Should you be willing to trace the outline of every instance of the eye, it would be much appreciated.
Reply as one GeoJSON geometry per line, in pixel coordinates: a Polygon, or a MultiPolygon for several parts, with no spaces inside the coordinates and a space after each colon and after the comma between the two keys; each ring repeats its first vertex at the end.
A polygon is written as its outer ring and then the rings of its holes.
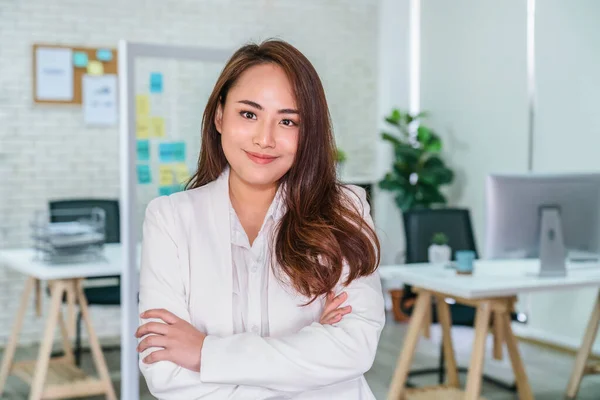
{"type": "Polygon", "coordinates": [[[243,117],[247,119],[256,119],[256,114],[252,113],[254,112],[246,111],[241,111],[240,114],[243,117]]]}
{"type": "Polygon", "coordinates": [[[294,121],[289,119],[285,119],[280,122],[286,126],[291,126],[289,127],[296,126],[297,126],[297,123],[294,121]]]}

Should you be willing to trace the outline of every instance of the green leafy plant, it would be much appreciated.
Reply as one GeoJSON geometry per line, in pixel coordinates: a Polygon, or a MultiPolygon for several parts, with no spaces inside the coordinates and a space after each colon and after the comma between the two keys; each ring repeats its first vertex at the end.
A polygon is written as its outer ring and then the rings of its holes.
{"type": "Polygon", "coordinates": [[[346,153],[342,150],[339,148],[337,148],[336,153],[336,162],[339,163],[344,163],[347,159],[346,153]]]}
{"type": "Polygon", "coordinates": [[[381,189],[395,192],[395,202],[402,211],[418,208],[428,208],[438,205],[443,205],[448,202],[440,188],[453,182],[454,176],[453,171],[447,167],[441,157],[442,141],[436,133],[421,122],[427,113],[411,114],[395,109],[385,119],[387,123],[393,127],[396,132],[382,132],[382,139],[390,143],[394,150],[394,158],[392,168],[378,184],[381,189]]]}
{"type": "Polygon", "coordinates": [[[434,234],[431,240],[431,243],[437,245],[444,245],[448,244],[448,239],[447,235],[441,232],[439,232],[434,234]]]}

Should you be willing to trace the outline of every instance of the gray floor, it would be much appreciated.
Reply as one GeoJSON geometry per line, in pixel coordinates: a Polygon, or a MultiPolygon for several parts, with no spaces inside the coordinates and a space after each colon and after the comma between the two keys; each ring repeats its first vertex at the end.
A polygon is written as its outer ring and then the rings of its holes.
{"type": "MultiPolygon", "coordinates": [[[[520,348],[530,382],[537,400],[555,400],[563,398],[573,363],[573,357],[559,352],[542,349],[533,345],[521,343],[520,348]]],[[[376,359],[372,369],[367,374],[367,379],[377,399],[385,399],[388,387],[401,346],[406,325],[393,323],[390,319],[382,335],[376,359]]],[[[422,339],[414,359],[414,368],[436,366],[440,333],[437,326],[433,326],[431,340],[422,339]]],[[[472,334],[470,329],[457,327],[452,330],[458,364],[463,367],[468,364],[472,334]]],[[[506,354],[503,361],[491,361],[491,339],[487,347],[485,373],[512,383],[510,363],[506,354]]],[[[600,400],[600,376],[584,377],[578,399],[593,400],[600,400]]],[[[2,399],[27,399],[28,387],[16,377],[9,377],[7,388],[2,399]]],[[[516,395],[484,383],[483,388],[483,395],[490,400],[519,399],[516,395]]],[[[120,355],[118,351],[107,351],[106,356],[116,389],[119,394],[119,359],[120,355]]],[[[20,348],[16,359],[30,359],[36,356],[37,347],[20,348]]],[[[432,376],[412,380],[417,384],[435,384],[436,378],[432,376]]],[[[93,373],[93,367],[89,354],[84,354],[84,369],[93,373]]],[[[140,388],[144,400],[153,398],[147,391],[142,377],[140,388]]],[[[460,376],[464,383],[464,374],[460,376]]],[[[98,400],[104,397],[93,397],[98,400]]]]}

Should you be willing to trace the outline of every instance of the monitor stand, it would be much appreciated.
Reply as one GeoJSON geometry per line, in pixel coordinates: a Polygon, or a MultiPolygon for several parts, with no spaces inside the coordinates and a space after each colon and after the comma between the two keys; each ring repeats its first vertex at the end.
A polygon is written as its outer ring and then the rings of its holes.
{"type": "Polygon", "coordinates": [[[557,277],[566,276],[566,250],[564,242],[560,213],[559,208],[552,206],[545,206],[540,209],[541,213],[540,241],[539,246],[540,270],[538,277],[557,277]]]}

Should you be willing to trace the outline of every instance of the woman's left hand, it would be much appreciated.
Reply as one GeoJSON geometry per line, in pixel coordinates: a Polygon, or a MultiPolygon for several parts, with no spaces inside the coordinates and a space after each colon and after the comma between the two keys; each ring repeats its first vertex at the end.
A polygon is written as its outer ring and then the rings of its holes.
{"type": "Polygon", "coordinates": [[[140,353],[151,347],[156,347],[163,348],[153,352],[143,359],[144,362],[150,364],[160,361],[170,361],[184,368],[198,372],[200,371],[201,352],[206,334],[199,331],[186,321],[178,317],[169,311],[162,309],[154,309],[144,312],[140,316],[145,319],[160,319],[166,323],[154,322],[149,322],[140,326],[137,330],[135,336],[140,338],[146,335],[150,335],[143,339],[138,346],[137,351],[140,353]]]}

